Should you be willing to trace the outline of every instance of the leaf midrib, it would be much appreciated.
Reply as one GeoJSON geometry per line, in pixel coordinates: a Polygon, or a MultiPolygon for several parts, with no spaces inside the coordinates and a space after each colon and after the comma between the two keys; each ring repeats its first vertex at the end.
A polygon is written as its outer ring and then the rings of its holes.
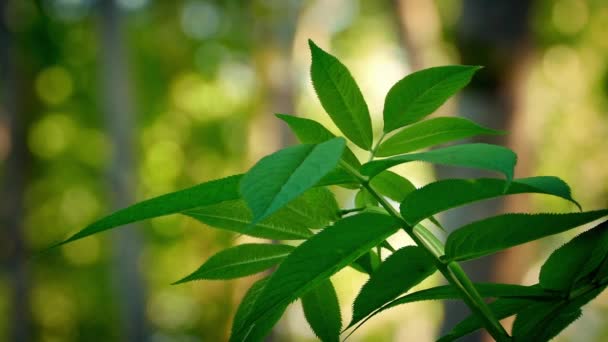
{"type": "MultiPolygon", "coordinates": [[[[246,224],[250,224],[251,222],[250,220],[234,218],[234,217],[219,215],[215,214],[203,214],[195,212],[187,211],[182,213],[186,215],[209,217],[212,218],[223,219],[239,223],[246,224]]],[[[269,223],[259,222],[254,225],[255,226],[262,227],[270,230],[274,230],[281,233],[287,233],[304,238],[308,238],[314,234],[309,235],[305,235],[297,234],[297,232],[292,231],[284,229],[280,229],[280,227],[269,223]]]]}
{"type": "MultiPolygon", "coordinates": [[[[475,129],[471,128],[461,128],[463,129],[449,130],[445,130],[438,132],[432,133],[422,136],[412,137],[412,139],[409,139],[405,141],[401,140],[393,145],[393,148],[401,146],[408,143],[417,142],[424,139],[429,138],[435,137],[435,136],[443,134],[447,132],[458,132],[471,131],[475,131],[475,129]]],[[[493,131],[494,130],[486,129],[479,129],[483,132],[489,134],[498,134],[493,131]]],[[[394,135],[396,136],[400,133],[398,133],[394,135]]],[[[386,143],[390,142],[388,139],[386,143]]]]}
{"type": "Polygon", "coordinates": [[[209,270],[205,270],[205,273],[216,272],[220,271],[221,270],[228,270],[231,268],[235,267],[249,264],[253,264],[265,261],[269,261],[274,259],[278,259],[285,258],[288,254],[289,256],[289,252],[285,252],[285,253],[278,255],[270,256],[268,257],[256,258],[240,262],[235,262],[230,264],[217,267],[208,269],[209,270]]]}

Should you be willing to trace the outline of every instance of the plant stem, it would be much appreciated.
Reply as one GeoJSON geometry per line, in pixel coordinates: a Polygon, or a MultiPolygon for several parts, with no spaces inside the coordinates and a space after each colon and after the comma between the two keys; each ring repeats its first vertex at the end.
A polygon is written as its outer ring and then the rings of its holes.
{"type": "MultiPolygon", "coordinates": [[[[361,182],[362,186],[366,188],[378,201],[383,208],[392,216],[400,221],[404,230],[416,244],[427,251],[434,259],[437,268],[450,283],[453,286],[461,292],[462,297],[465,302],[474,313],[478,315],[487,331],[497,342],[510,341],[511,338],[496,318],[460,265],[456,261],[451,261],[447,264],[440,258],[443,254],[443,246],[438,239],[429,237],[424,227],[418,228],[411,227],[401,216],[399,212],[369,185],[369,177],[363,175],[342,160],[339,164],[361,182]]],[[[372,152],[372,157],[380,142],[372,152]]]]}
{"type": "Polygon", "coordinates": [[[379,147],[386,136],[386,134],[387,133],[383,132],[376,144],[370,153],[370,155],[368,161],[374,160],[373,159],[379,147]]]}

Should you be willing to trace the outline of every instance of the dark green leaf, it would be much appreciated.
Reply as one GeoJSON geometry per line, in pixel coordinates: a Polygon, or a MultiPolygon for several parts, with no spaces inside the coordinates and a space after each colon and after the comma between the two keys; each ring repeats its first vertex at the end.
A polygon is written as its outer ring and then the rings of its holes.
{"type": "Polygon", "coordinates": [[[330,280],[327,279],[314,288],[305,293],[301,298],[304,314],[309,324],[316,335],[320,340],[325,342],[338,341],[342,325],[340,308],[336,292],[330,280]]]}
{"type": "Polygon", "coordinates": [[[382,143],[375,154],[380,157],[384,157],[401,154],[444,143],[480,135],[495,135],[504,134],[504,132],[490,129],[480,126],[473,122],[464,118],[450,117],[439,117],[419,122],[405,128],[389,138],[382,143]]]}
{"type": "Polygon", "coordinates": [[[361,272],[371,275],[378,266],[381,261],[378,255],[371,249],[369,252],[363,255],[354,261],[350,266],[361,272]]]}
{"type": "Polygon", "coordinates": [[[436,271],[433,258],[422,248],[415,246],[408,246],[398,250],[385,260],[371,276],[367,283],[363,287],[354,302],[352,322],[356,322],[364,318],[375,310],[419,283],[436,271]]]}
{"type": "Polygon", "coordinates": [[[410,193],[417,188],[407,179],[391,171],[383,171],[371,180],[370,184],[374,190],[387,197],[395,201],[400,202],[410,193]]]}
{"type": "Polygon", "coordinates": [[[466,144],[451,146],[426,152],[407,154],[369,162],[363,165],[361,169],[362,173],[371,177],[375,176],[382,171],[396,165],[408,162],[417,161],[422,161],[444,165],[458,166],[463,167],[485,169],[499,172],[505,175],[509,182],[513,176],[513,169],[516,163],[516,156],[514,152],[501,146],[478,143],[474,144],[466,144]]]}
{"type": "Polygon", "coordinates": [[[468,84],[474,74],[481,67],[475,66],[453,65],[429,68],[412,73],[395,84],[390,90],[386,96],[383,113],[385,126],[384,132],[389,132],[417,121],[432,113],[437,109],[459,90],[468,84]]]}
{"type": "Polygon", "coordinates": [[[371,150],[373,138],[372,134],[371,121],[367,105],[355,81],[346,67],[336,58],[321,49],[310,40],[309,41],[312,57],[311,76],[314,88],[323,107],[340,130],[354,143],[365,150],[371,150]]]}
{"type": "Polygon", "coordinates": [[[343,151],[345,142],[343,138],[335,138],[317,145],[300,145],[286,148],[263,158],[243,176],[240,186],[240,190],[243,197],[253,214],[253,220],[254,224],[267,217],[316,184],[320,179],[337,166],[343,151]]]}
{"type": "Polygon", "coordinates": [[[539,281],[544,288],[561,291],[566,291],[576,284],[577,280],[584,278],[594,272],[600,265],[608,252],[608,221],[579,235],[561,247],[554,251],[543,265],[540,272],[539,281]]]}
{"type": "Polygon", "coordinates": [[[256,325],[257,319],[262,318],[289,303],[331,276],[345,266],[350,264],[378,244],[397,231],[400,223],[395,219],[389,216],[381,214],[363,213],[344,218],[333,225],[324,229],[319,233],[304,242],[293,251],[281,264],[271,277],[268,284],[259,298],[249,320],[243,324],[243,330],[247,330],[256,325]]]}
{"type": "Polygon", "coordinates": [[[492,217],[469,224],[450,234],[447,240],[445,249],[448,259],[455,260],[465,260],[474,259],[486,255],[514,246],[568,230],[593,221],[608,215],[608,210],[600,210],[578,213],[554,214],[508,214],[492,217]]]}
{"type": "Polygon", "coordinates": [[[473,202],[505,195],[525,193],[543,193],[560,197],[579,205],[572,199],[568,185],[557,177],[532,177],[530,178],[516,179],[509,185],[505,180],[488,178],[474,179],[449,179],[437,181],[427,185],[410,193],[401,204],[401,213],[406,222],[413,225],[433,215],[455,207],[473,202]]]}
{"type": "Polygon", "coordinates": [[[251,314],[258,298],[268,281],[268,278],[263,278],[254,283],[242,299],[240,304],[234,317],[231,333],[230,342],[251,342],[262,341],[280,318],[288,305],[280,306],[271,313],[263,318],[257,320],[257,324],[244,330],[244,323],[251,318],[251,314]]]}
{"type": "Polygon", "coordinates": [[[232,279],[251,275],[265,270],[280,263],[295,248],[289,245],[273,244],[244,244],[226,249],[212,256],[198,269],[188,276],[175,283],[176,284],[182,283],[194,280],[209,279],[232,279]]]}
{"type": "MultiPolygon", "coordinates": [[[[291,129],[296,135],[301,143],[308,144],[316,144],[335,138],[336,136],[319,123],[313,120],[290,115],[280,114],[276,114],[277,117],[287,123],[291,129]]],[[[353,167],[357,168],[361,165],[358,159],[348,147],[345,147],[343,156],[343,159],[353,167]]]]}
{"type": "Polygon", "coordinates": [[[360,184],[357,178],[347,171],[340,166],[331,171],[320,180],[315,186],[320,186],[339,185],[346,188],[353,189],[359,188],[360,184]]]}
{"type": "Polygon", "coordinates": [[[202,183],[193,187],[160,196],[140,202],[128,207],[115,212],[91,224],[66,240],[54,246],[54,247],[92,235],[112,228],[147,219],[181,212],[190,209],[202,206],[214,204],[226,201],[238,199],[239,195],[238,188],[242,175],[237,175],[225,178],[202,183]]]}

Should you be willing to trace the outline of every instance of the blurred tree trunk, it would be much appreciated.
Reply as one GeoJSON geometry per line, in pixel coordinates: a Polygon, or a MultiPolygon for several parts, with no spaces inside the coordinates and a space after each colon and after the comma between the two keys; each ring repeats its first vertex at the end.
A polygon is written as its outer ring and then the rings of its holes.
{"type": "MultiPolygon", "coordinates": [[[[457,28],[457,47],[463,64],[484,66],[468,87],[461,93],[458,112],[462,115],[491,128],[507,130],[511,132],[506,138],[485,138],[478,141],[507,145],[518,153],[517,177],[528,176],[530,165],[530,147],[526,142],[522,127],[523,117],[518,109],[521,99],[521,81],[526,69],[530,50],[529,27],[529,16],[532,0],[503,0],[490,2],[482,0],[464,0],[461,17],[457,28]]],[[[529,244],[493,256],[469,262],[463,265],[468,274],[476,281],[497,281],[513,283],[519,283],[532,252],[529,244]]],[[[515,199],[485,201],[475,205],[450,211],[442,216],[443,220],[449,228],[457,228],[471,221],[513,210],[521,211],[529,207],[524,197],[520,196],[515,199]]],[[[422,67],[425,61],[420,59],[421,42],[415,39],[417,26],[407,22],[415,20],[417,2],[410,0],[395,0],[402,40],[415,69],[422,67]]],[[[447,332],[457,323],[469,314],[468,308],[461,302],[446,302],[446,313],[442,333],[447,332]]],[[[436,167],[438,178],[466,178],[488,176],[494,176],[473,170],[436,167]]],[[[484,336],[480,333],[461,339],[465,341],[480,341],[484,336]]]]}
{"type": "Polygon", "coordinates": [[[29,283],[28,270],[26,262],[26,244],[23,229],[24,209],[23,196],[25,188],[26,164],[29,158],[26,141],[24,116],[18,103],[18,94],[21,87],[14,57],[14,43],[6,24],[7,17],[6,10],[9,1],[0,1],[0,87],[0,140],[0,159],[3,163],[3,176],[0,226],[4,228],[1,246],[3,258],[7,264],[8,276],[10,280],[10,308],[8,312],[8,317],[10,333],[9,340],[14,341],[29,341],[32,337],[30,333],[31,321],[29,302],[29,283]]]}
{"type": "MultiPolygon", "coordinates": [[[[100,9],[101,73],[103,100],[107,129],[113,143],[112,159],[108,174],[113,203],[116,208],[124,207],[133,203],[134,181],[133,183],[134,169],[133,145],[134,113],[129,84],[120,13],[114,0],[104,0],[99,2],[100,9]]],[[[145,301],[144,286],[138,265],[141,248],[140,236],[133,226],[128,226],[112,232],[113,250],[113,267],[116,273],[113,278],[119,294],[124,337],[128,341],[142,341],[147,339],[145,315],[145,301]]]]}

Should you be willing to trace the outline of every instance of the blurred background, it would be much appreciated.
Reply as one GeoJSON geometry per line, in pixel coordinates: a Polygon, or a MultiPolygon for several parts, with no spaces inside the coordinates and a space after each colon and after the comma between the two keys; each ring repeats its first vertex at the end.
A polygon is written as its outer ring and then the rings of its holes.
{"type": "MultiPolygon", "coordinates": [[[[296,141],[273,113],[287,113],[315,119],[335,130],[316,99],[309,77],[308,37],[343,61],[353,73],[371,109],[375,131],[380,132],[383,97],[395,82],[412,71],[431,66],[460,63],[486,66],[463,93],[440,109],[437,115],[463,115],[492,128],[510,130],[510,135],[490,142],[508,145],[520,155],[516,176],[557,175],[572,185],[575,198],[588,210],[608,206],[608,2],[601,0],[472,0],[450,1],[400,0],[389,1],[339,0],[175,0],[0,0],[0,170],[2,187],[0,249],[0,341],[226,341],[232,317],[242,295],[255,278],[226,282],[203,281],[174,286],[168,285],[191,272],[212,254],[234,243],[234,235],[207,227],[186,217],[169,216],[81,240],[32,259],[33,254],[68,236],[102,215],[133,202],[245,170],[262,156],[296,141]]],[[[400,307],[372,320],[352,337],[352,341],[432,341],[468,314],[462,305],[433,302],[400,307]]],[[[583,228],[465,265],[474,279],[536,284],[540,263],[556,248],[583,228]]],[[[441,218],[448,228],[502,211],[572,211],[572,205],[549,198],[516,196],[449,212],[441,218]]],[[[586,307],[583,318],[567,329],[556,341],[608,341],[608,297],[605,293],[586,307]]],[[[296,302],[273,331],[268,341],[315,341],[296,302]]],[[[345,323],[350,319],[351,304],[366,277],[350,269],[335,275],[345,323]]],[[[410,164],[397,170],[420,186],[438,177],[479,176],[474,172],[410,164]]],[[[344,206],[352,205],[352,193],[337,192],[344,206]]],[[[439,284],[443,280],[435,275],[418,288],[439,284]]]]}

